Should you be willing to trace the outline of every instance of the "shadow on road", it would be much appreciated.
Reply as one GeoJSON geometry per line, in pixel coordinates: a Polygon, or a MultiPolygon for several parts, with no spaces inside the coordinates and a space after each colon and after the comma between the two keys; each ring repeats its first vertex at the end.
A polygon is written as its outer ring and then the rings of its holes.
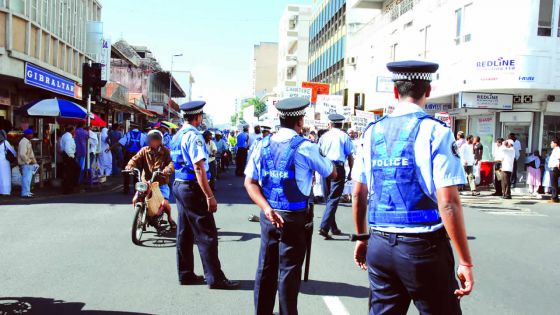
{"type": "Polygon", "coordinates": [[[222,231],[218,232],[218,236],[219,238],[224,237],[230,237],[234,238],[236,237],[239,239],[228,239],[226,240],[220,239],[220,242],[241,242],[248,241],[253,239],[260,238],[260,234],[252,233],[232,232],[220,232],[222,231]]]}
{"type": "MultiPolygon", "coordinates": [[[[363,298],[367,298],[369,295],[369,288],[367,287],[337,282],[331,282],[312,280],[307,281],[309,282],[301,282],[300,293],[308,295],[331,296],[363,298]]],[[[250,291],[254,289],[254,280],[240,280],[240,289],[250,291]]]]}
{"type": "Polygon", "coordinates": [[[140,246],[144,247],[157,248],[170,248],[176,246],[176,230],[166,230],[158,236],[155,232],[151,231],[147,231],[143,233],[143,235],[140,246]]]}
{"type": "Polygon", "coordinates": [[[149,314],[147,313],[140,313],[113,311],[89,310],[81,310],[85,307],[85,303],[79,302],[68,302],[61,300],[57,300],[50,298],[24,297],[2,297],[0,300],[0,314],[4,315],[19,314],[62,314],[66,315],[79,314],[119,315],[138,315],[149,314]]]}

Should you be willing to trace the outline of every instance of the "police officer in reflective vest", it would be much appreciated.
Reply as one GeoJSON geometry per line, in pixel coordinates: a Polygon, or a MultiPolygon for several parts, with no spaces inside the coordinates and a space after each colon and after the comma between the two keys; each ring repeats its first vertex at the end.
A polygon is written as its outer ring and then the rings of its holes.
{"type": "Polygon", "coordinates": [[[173,185],[173,192],[177,202],[178,212],[176,245],[177,249],[177,264],[179,281],[181,285],[203,284],[205,280],[210,289],[235,289],[239,287],[239,282],[228,280],[222,271],[220,261],[218,257],[218,236],[213,213],[217,212],[217,202],[208,182],[210,176],[208,162],[208,153],[206,149],[205,142],[197,128],[202,124],[204,101],[191,101],[180,106],[186,122],[173,138],[171,145],[171,155],[175,168],[175,181],[173,185]],[[194,262],[193,247],[195,238],[203,266],[205,277],[197,276],[194,271],[194,262]]]}
{"type": "Polygon", "coordinates": [[[313,171],[317,171],[324,178],[336,176],[336,170],[330,161],[320,155],[318,146],[300,136],[303,126],[305,109],[309,104],[309,100],[304,98],[288,98],[278,102],[277,107],[280,114],[281,129],[274,135],[260,141],[249,159],[245,172],[245,186],[251,199],[262,209],[260,216],[261,232],[261,242],[259,260],[254,289],[255,314],[273,314],[276,294],[278,290],[280,314],[297,314],[297,299],[300,283],[302,266],[306,250],[305,229],[308,202],[311,191],[313,171]]]}
{"type": "Polygon", "coordinates": [[[323,179],[323,194],[326,205],[319,231],[319,234],[327,239],[330,239],[329,230],[334,235],[340,235],[341,231],[337,226],[335,217],[339,202],[344,190],[346,178],[345,163],[347,158],[351,170],[353,166],[353,144],[348,134],[341,130],[345,116],[338,114],[332,114],[327,117],[331,121],[330,125],[331,129],[319,138],[319,143],[320,151],[326,157],[333,162],[337,170],[338,177],[330,179],[323,179]]]}
{"type": "Polygon", "coordinates": [[[473,290],[473,265],[468,245],[459,193],[457,187],[466,183],[466,177],[456,147],[452,132],[444,123],[429,116],[422,110],[431,91],[431,76],[439,69],[437,64],[418,61],[390,62],[387,67],[393,74],[394,92],[399,102],[393,113],[369,125],[364,133],[352,175],[354,182],[353,214],[357,233],[370,233],[369,241],[358,241],[355,250],[355,261],[358,266],[368,271],[371,291],[371,301],[370,314],[406,314],[411,300],[422,314],[461,314],[459,299],[473,290]],[[456,274],[453,254],[447,235],[450,239],[459,260],[456,274]],[[455,276],[460,280],[460,287],[455,276]]]}
{"type": "MultiPolygon", "coordinates": [[[[126,166],[130,160],[134,155],[139,152],[141,148],[147,145],[147,136],[141,132],[138,128],[135,127],[127,133],[119,140],[119,144],[124,148],[124,166],[126,166]]],[[[130,194],[130,178],[131,176],[128,172],[123,175],[123,194],[130,194]]],[[[133,181],[135,183],[137,179],[135,177],[133,181]]]]}

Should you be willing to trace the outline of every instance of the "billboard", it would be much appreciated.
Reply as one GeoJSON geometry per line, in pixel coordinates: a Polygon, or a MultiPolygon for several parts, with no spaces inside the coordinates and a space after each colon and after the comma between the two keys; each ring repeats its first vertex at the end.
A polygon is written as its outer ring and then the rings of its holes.
{"type": "Polygon", "coordinates": [[[490,109],[494,109],[511,110],[513,107],[513,94],[506,94],[466,92],[462,92],[460,95],[460,99],[459,103],[461,108],[469,108],[490,109]]]}
{"type": "Polygon", "coordinates": [[[330,84],[326,83],[308,82],[302,82],[302,87],[305,88],[310,88],[312,92],[311,93],[311,103],[317,103],[317,96],[320,95],[328,95],[330,92],[330,84]]]}

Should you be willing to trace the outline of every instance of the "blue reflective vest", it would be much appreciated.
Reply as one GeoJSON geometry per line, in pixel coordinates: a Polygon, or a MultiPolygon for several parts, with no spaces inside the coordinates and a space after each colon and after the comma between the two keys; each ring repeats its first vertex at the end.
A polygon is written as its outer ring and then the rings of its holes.
{"type": "Polygon", "coordinates": [[[139,152],[142,146],[141,145],[141,139],[142,133],[139,131],[133,131],[135,130],[128,132],[128,139],[125,148],[128,152],[135,153],[139,152]]]}
{"type": "Polygon", "coordinates": [[[295,155],[297,150],[302,143],[307,140],[300,136],[294,136],[289,142],[277,143],[272,143],[269,136],[263,139],[261,155],[261,168],[260,177],[263,193],[269,204],[273,209],[285,211],[295,211],[307,209],[308,196],[304,195],[298,188],[295,176],[295,155]]]}
{"type": "Polygon", "coordinates": [[[414,145],[422,121],[427,118],[432,118],[425,113],[420,112],[396,117],[390,117],[386,116],[371,125],[372,138],[371,169],[374,178],[368,190],[374,194],[369,198],[368,213],[368,222],[372,226],[416,227],[437,224],[441,222],[436,202],[424,192],[419,182],[421,174],[417,173],[416,163],[414,151],[414,145]]]}
{"type": "MultiPolygon", "coordinates": [[[[176,133],[173,137],[170,144],[170,152],[171,158],[174,164],[175,172],[175,180],[184,181],[196,181],[196,175],[194,169],[194,165],[188,165],[185,161],[183,157],[183,153],[181,148],[181,144],[183,136],[190,132],[198,132],[194,129],[188,128],[183,128],[176,133]]],[[[210,178],[210,171],[206,172],[208,180],[210,178]]]]}

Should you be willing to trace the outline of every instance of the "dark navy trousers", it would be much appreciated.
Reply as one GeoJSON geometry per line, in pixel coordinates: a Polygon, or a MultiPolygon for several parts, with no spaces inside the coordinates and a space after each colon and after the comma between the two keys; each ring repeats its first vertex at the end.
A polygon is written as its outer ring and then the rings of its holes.
{"type": "Polygon", "coordinates": [[[338,230],[335,217],[336,213],[344,188],[345,183],[346,175],[345,169],[343,164],[337,164],[336,167],[337,174],[337,178],[333,179],[329,179],[323,178],[323,195],[325,199],[326,205],[325,211],[321,223],[320,228],[328,232],[332,230],[338,230]]]}
{"type": "Polygon", "coordinates": [[[289,315],[298,314],[297,307],[297,300],[300,286],[302,267],[306,250],[305,230],[306,218],[306,211],[292,212],[279,212],[285,222],[283,228],[279,229],[272,225],[261,210],[260,220],[261,228],[261,245],[255,283],[254,292],[255,314],[260,315],[272,315],[275,304],[276,293],[278,291],[280,315],[289,315]]]}
{"type": "Polygon", "coordinates": [[[369,314],[373,315],[388,314],[405,315],[412,300],[419,311],[421,315],[450,315],[461,314],[460,304],[453,292],[459,287],[455,277],[454,259],[450,244],[443,229],[437,232],[422,234],[415,236],[404,236],[395,234],[383,235],[372,233],[368,243],[367,260],[371,294],[371,306],[369,314]]]}
{"type": "Polygon", "coordinates": [[[218,256],[218,236],[215,221],[212,213],[208,212],[206,197],[196,182],[191,184],[175,181],[173,187],[173,192],[175,196],[178,209],[176,246],[177,250],[177,264],[179,281],[185,280],[194,273],[194,261],[193,248],[195,240],[199,251],[207,284],[212,285],[221,280],[225,279],[218,256]]]}

